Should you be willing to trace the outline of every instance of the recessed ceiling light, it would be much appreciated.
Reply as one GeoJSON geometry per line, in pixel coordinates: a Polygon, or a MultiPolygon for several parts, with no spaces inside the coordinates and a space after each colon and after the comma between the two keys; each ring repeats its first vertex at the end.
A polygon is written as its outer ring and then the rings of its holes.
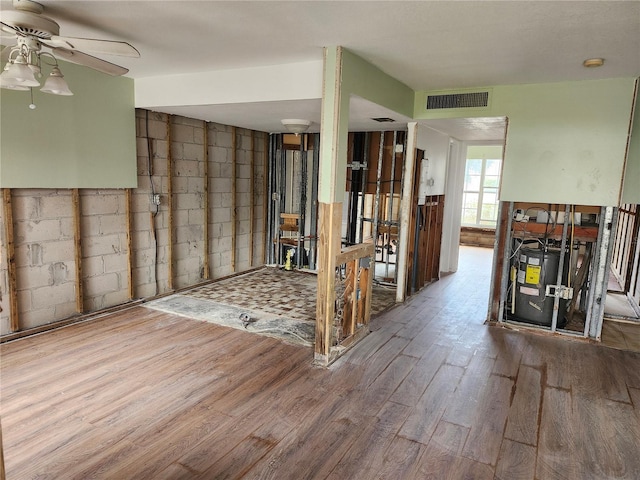
{"type": "Polygon", "coordinates": [[[604,62],[604,58],[589,58],[591,59],[587,59],[583,62],[583,66],[588,68],[593,67],[598,67],[602,66],[604,62]]]}

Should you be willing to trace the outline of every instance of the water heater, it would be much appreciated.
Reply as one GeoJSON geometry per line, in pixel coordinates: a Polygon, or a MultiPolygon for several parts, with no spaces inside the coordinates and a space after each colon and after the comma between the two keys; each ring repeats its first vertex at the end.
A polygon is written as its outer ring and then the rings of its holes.
{"type": "MultiPolygon", "coordinates": [[[[553,314],[554,297],[546,296],[546,285],[556,285],[561,252],[557,250],[545,250],[537,248],[521,248],[514,258],[514,266],[516,270],[516,277],[513,282],[515,307],[514,312],[515,319],[539,325],[551,326],[553,314]]],[[[558,327],[562,328],[566,322],[564,314],[566,310],[567,300],[560,298],[557,322],[558,327]]],[[[562,276],[566,278],[566,267],[562,276]]]]}

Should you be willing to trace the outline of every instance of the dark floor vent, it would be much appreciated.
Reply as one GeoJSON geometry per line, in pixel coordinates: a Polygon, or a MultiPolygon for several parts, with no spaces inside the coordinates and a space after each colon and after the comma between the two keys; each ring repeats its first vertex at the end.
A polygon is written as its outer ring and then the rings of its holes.
{"type": "Polygon", "coordinates": [[[475,92],[471,93],[454,94],[434,95],[429,95],[427,98],[427,110],[436,109],[459,108],[482,107],[487,107],[489,94],[488,92],[475,92]]]}

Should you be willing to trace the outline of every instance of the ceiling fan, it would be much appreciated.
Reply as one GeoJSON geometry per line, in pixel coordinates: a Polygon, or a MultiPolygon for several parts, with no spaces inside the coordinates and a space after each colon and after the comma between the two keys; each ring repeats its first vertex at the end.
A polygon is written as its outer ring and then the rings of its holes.
{"type": "Polygon", "coordinates": [[[41,76],[41,68],[43,63],[53,67],[41,91],[59,95],[72,95],[58,66],[57,57],[114,76],[127,74],[128,69],[83,52],[101,55],[113,55],[139,58],[139,52],[128,43],[121,41],[106,40],[60,36],[60,28],[57,22],[43,14],[44,6],[32,0],[13,0],[14,11],[3,11],[0,23],[0,29],[3,35],[7,34],[15,39],[16,45],[4,48],[2,58],[7,62],[0,77],[0,87],[15,90],[28,90],[41,85],[35,76],[41,76]],[[44,59],[48,59],[54,63],[48,63],[44,59]]]}

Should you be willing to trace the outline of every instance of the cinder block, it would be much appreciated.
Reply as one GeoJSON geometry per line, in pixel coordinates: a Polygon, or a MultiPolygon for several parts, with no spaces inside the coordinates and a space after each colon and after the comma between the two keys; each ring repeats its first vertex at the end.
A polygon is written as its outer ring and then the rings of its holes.
{"type": "Polygon", "coordinates": [[[174,176],[172,180],[172,184],[173,194],[189,193],[189,177],[179,176],[174,176]]]}
{"type": "Polygon", "coordinates": [[[204,147],[201,142],[197,143],[187,143],[183,144],[183,158],[191,160],[195,160],[200,162],[204,160],[204,147]]]}
{"type": "Polygon", "coordinates": [[[188,160],[184,159],[175,162],[174,169],[174,176],[196,177],[200,176],[199,166],[199,162],[196,160],[188,160]]]}
{"type": "Polygon", "coordinates": [[[151,249],[138,250],[134,251],[132,262],[135,267],[146,267],[151,266],[155,264],[155,249],[151,249]]]}
{"type": "Polygon", "coordinates": [[[202,209],[203,205],[203,199],[201,194],[195,193],[185,193],[187,194],[176,195],[174,206],[176,210],[185,209],[183,210],[196,209],[202,209]]]}
{"type": "Polygon", "coordinates": [[[22,329],[28,329],[51,323],[56,320],[55,317],[55,306],[25,311],[20,311],[20,325],[22,329]]]}
{"type": "Polygon", "coordinates": [[[68,265],[62,262],[58,262],[49,265],[50,275],[54,286],[55,285],[59,285],[71,280],[71,281],[75,281],[75,273],[70,272],[75,272],[75,263],[71,265],[72,270],[70,271],[68,265]]]}
{"type": "Polygon", "coordinates": [[[87,257],[92,256],[110,254],[121,252],[122,248],[120,244],[120,239],[118,235],[112,234],[111,235],[95,236],[84,239],[83,246],[83,256],[87,257]]]}
{"type": "Polygon", "coordinates": [[[194,135],[194,128],[188,125],[174,124],[171,127],[171,141],[176,144],[183,143],[194,143],[195,140],[194,135]]]}
{"type": "Polygon", "coordinates": [[[188,192],[202,194],[204,191],[205,179],[200,176],[196,177],[187,177],[188,187],[188,192]]]}
{"type": "Polygon", "coordinates": [[[213,180],[213,189],[212,187],[213,192],[225,193],[229,193],[232,189],[231,180],[228,178],[217,178],[213,180]]]}
{"type": "Polygon", "coordinates": [[[237,168],[237,174],[238,178],[249,179],[251,178],[251,166],[249,165],[238,165],[237,168]]]}
{"type": "Polygon", "coordinates": [[[54,310],[54,318],[56,321],[65,319],[70,317],[76,313],[76,306],[75,302],[69,302],[67,303],[55,305],[54,310]]]}
{"type": "Polygon", "coordinates": [[[184,209],[174,210],[174,228],[179,227],[183,227],[187,225],[189,225],[189,210],[184,209]]]}
{"type": "Polygon", "coordinates": [[[100,255],[96,256],[85,257],[82,262],[82,272],[83,278],[86,278],[101,275],[104,273],[104,256],[100,255]]]}
{"type": "Polygon", "coordinates": [[[40,219],[40,197],[33,197],[18,195],[15,189],[12,192],[12,206],[14,221],[25,219],[33,219],[35,220],[40,219]]]}
{"type": "Polygon", "coordinates": [[[150,119],[148,124],[149,128],[149,137],[153,139],[159,139],[163,140],[166,139],[167,129],[166,122],[165,118],[161,119],[153,120],[150,119]]]}
{"type": "Polygon", "coordinates": [[[56,219],[62,217],[72,217],[73,213],[72,194],[64,193],[59,193],[61,194],[41,197],[39,202],[40,208],[40,217],[45,218],[56,219]]]}
{"type": "Polygon", "coordinates": [[[67,239],[75,237],[75,227],[74,220],[69,217],[64,217],[59,219],[60,239],[67,239]]]}
{"type": "Polygon", "coordinates": [[[17,290],[26,290],[49,286],[53,283],[49,264],[43,264],[45,265],[33,266],[17,266],[16,273],[16,284],[17,290]]]}
{"type": "MultiPolygon", "coordinates": [[[[139,287],[148,284],[152,282],[154,277],[153,267],[145,266],[135,267],[132,270],[132,277],[134,288],[137,291],[139,287]]],[[[136,295],[140,295],[141,292],[136,292],[136,295]]]]}
{"type": "Polygon", "coordinates": [[[234,172],[233,165],[230,163],[226,163],[224,164],[220,164],[220,176],[223,178],[232,179],[234,176],[234,172]]]}
{"type": "Polygon", "coordinates": [[[14,236],[16,244],[27,243],[27,242],[32,243],[56,240],[60,238],[60,220],[56,219],[48,219],[39,221],[27,220],[19,220],[14,222],[14,236]]]}
{"type": "Polygon", "coordinates": [[[84,279],[84,294],[88,297],[94,297],[98,295],[102,295],[108,292],[116,291],[120,289],[120,281],[119,274],[115,273],[106,273],[101,275],[93,277],[88,277],[84,279]]]}
{"type": "Polygon", "coordinates": [[[103,256],[104,269],[105,273],[126,273],[128,266],[128,259],[126,254],[114,254],[112,255],[107,255],[103,256]]]}
{"type": "Polygon", "coordinates": [[[103,308],[107,308],[119,305],[126,303],[129,299],[128,298],[128,289],[124,289],[117,291],[108,293],[103,296],[103,308]]]}
{"type": "MultiPolygon", "coordinates": [[[[114,214],[119,213],[121,202],[120,195],[85,195],[81,195],[81,211],[83,216],[114,214]]],[[[122,195],[122,204],[124,204],[124,192],[122,195]]]]}
{"type": "Polygon", "coordinates": [[[192,241],[201,241],[203,238],[203,229],[202,225],[190,225],[176,229],[176,243],[182,243],[192,241]]]}
{"type": "Polygon", "coordinates": [[[233,148],[232,137],[232,133],[228,132],[219,131],[215,133],[215,143],[218,147],[233,148]]]}
{"type": "Polygon", "coordinates": [[[236,182],[236,188],[238,192],[250,192],[250,180],[248,179],[237,179],[236,182]]]}
{"type": "Polygon", "coordinates": [[[43,264],[58,262],[67,262],[75,260],[75,244],[73,239],[67,239],[58,241],[48,242],[42,244],[42,255],[43,264]]]}
{"type": "MultiPolygon", "coordinates": [[[[216,207],[212,209],[212,216],[211,220],[213,220],[216,224],[220,224],[226,222],[231,222],[231,210],[228,208],[220,207],[216,207]]],[[[222,234],[222,231],[220,227],[220,234],[222,234]]]]}
{"type": "Polygon", "coordinates": [[[195,225],[202,226],[204,223],[204,209],[193,209],[188,211],[188,223],[191,225],[195,225]]]}
{"type": "Polygon", "coordinates": [[[62,284],[36,288],[32,289],[32,302],[33,308],[37,310],[44,309],[51,309],[55,306],[67,303],[71,303],[75,304],[75,284],[72,282],[62,283],[62,284]]]}
{"type": "Polygon", "coordinates": [[[166,162],[168,151],[168,145],[164,136],[161,140],[152,140],[153,166],[153,173],[157,175],[166,175],[166,162]],[[161,163],[164,163],[165,166],[163,171],[161,163]],[[160,162],[160,160],[164,160],[165,162],[160,162]]]}
{"type": "Polygon", "coordinates": [[[217,143],[215,147],[210,147],[209,152],[209,159],[211,162],[220,164],[229,163],[231,160],[231,156],[230,151],[228,146],[221,146],[217,143]]]}
{"type": "Polygon", "coordinates": [[[232,193],[230,192],[226,192],[221,194],[221,203],[217,206],[220,206],[226,208],[232,208],[234,204],[234,197],[232,193]]]}

